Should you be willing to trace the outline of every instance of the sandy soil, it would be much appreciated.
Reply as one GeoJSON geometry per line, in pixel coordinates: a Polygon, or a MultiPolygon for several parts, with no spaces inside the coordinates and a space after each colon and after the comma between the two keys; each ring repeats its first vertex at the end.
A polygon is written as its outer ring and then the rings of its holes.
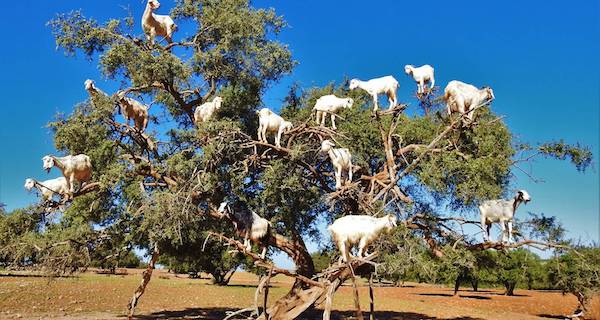
{"type": "MultiPolygon", "coordinates": [[[[127,275],[101,275],[90,272],[73,277],[50,279],[29,274],[0,275],[0,319],[124,319],[128,300],[140,281],[139,270],[129,270],[127,275]]],[[[376,319],[462,319],[466,320],[483,319],[532,319],[547,318],[564,319],[563,315],[570,314],[576,306],[576,299],[572,296],[554,292],[516,290],[514,297],[503,296],[501,290],[486,289],[476,292],[465,289],[460,291],[458,296],[453,297],[451,288],[412,284],[404,288],[388,287],[374,288],[376,319]]],[[[222,287],[211,285],[207,277],[200,279],[190,279],[185,275],[174,276],[158,269],[137,308],[137,319],[222,319],[226,312],[252,306],[257,277],[246,273],[239,273],[234,276],[230,286],[222,287]]],[[[335,294],[332,319],[349,319],[354,316],[351,286],[344,286],[335,294]]],[[[290,278],[276,277],[272,282],[269,300],[273,301],[286,293],[291,283],[290,278]]],[[[360,287],[362,310],[368,310],[368,288],[360,287]]],[[[304,318],[317,320],[320,316],[318,310],[304,318]]],[[[594,308],[600,310],[600,302],[594,308]]]]}

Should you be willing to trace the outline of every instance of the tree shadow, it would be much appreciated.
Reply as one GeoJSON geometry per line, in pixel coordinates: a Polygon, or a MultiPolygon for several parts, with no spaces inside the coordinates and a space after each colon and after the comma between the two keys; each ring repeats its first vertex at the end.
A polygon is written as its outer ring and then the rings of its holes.
{"type": "Polygon", "coordinates": [[[453,294],[437,293],[419,293],[415,295],[426,296],[434,296],[447,297],[451,297],[455,296],[453,294]]]}
{"type": "Polygon", "coordinates": [[[470,299],[485,300],[491,300],[492,298],[484,296],[476,295],[459,295],[459,297],[464,298],[470,299]]]}
{"type": "Polygon", "coordinates": [[[472,290],[459,290],[458,293],[462,292],[467,293],[465,292],[473,293],[477,293],[487,295],[501,296],[514,297],[530,297],[530,295],[524,294],[519,294],[515,293],[511,296],[507,296],[506,294],[500,292],[496,292],[491,290],[480,290],[476,291],[472,290]]]}
{"type": "MultiPolygon", "coordinates": [[[[226,316],[228,311],[236,311],[235,309],[221,308],[188,308],[180,310],[168,310],[142,315],[137,315],[132,319],[141,320],[183,319],[191,319],[220,320],[226,316]]],[[[381,320],[420,320],[424,319],[435,320],[439,320],[443,319],[450,320],[484,320],[481,318],[475,318],[467,316],[463,317],[447,318],[440,318],[418,313],[410,312],[380,311],[374,311],[375,318],[381,320]]],[[[355,311],[334,311],[331,312],[331,320],[346,320],[355,319],[355,311]]],[[[324,310],[318,309],[314,309],[303,313],[305,314],[295,319],[304,320],[309,320],[320,319],[324,310]]],[[[363,311],[364,315],[368,315],[368,312],[363,311]]]]}
{"type": "Polygon", "coordinates": [[[478,295],[457,295],[441,293],[419,293],[415,295],[425,296],[429,296],[446,297],[453,298],[451,297],[456,297],[470,299],[487,300],[491,300],[491,298],[489,297],[478,295]]]}
{"type": "Polygon", "coordinates": [[[514,294],[511,296],[506,295],[503,293],[492,293],[490,294],[499,296],[514,297],[530,297],[529,295],[523,294],[514,294]]]}
{"type": "Polygon", "coordinates": [[[542,318],[557,319],[567,319],[569,318],[563,315],[558,315],[542,314],[538,314],[537,316],[542,318]]]}
{"type": "MultiPolygon", "coordinates": [[[[243,288],[257,288],[257,285],[255,284],[228,284],[223,286],[221,287],[243,288]]],[[[279,287],[278,285],[274,284],[269,284],[268,288],[274,288],[279,287]]]]}
{"type": "MultiPolygon", "coordinates": [[[[165,310],[142,315],[136,315],[132,318],[138,320],[161,319],[174,319],[185,318],[217,320],[223,319],[226,315],[226,311],[230,311],[233,309],[219,308],[187,308],[180,310],[165,310]]],[[[123,317],[127,317],[124,314],[123,317]]]]}
{"type": "Polygon", "coordinates": [[[0,274],[0,278],[3,277],[12,278],[10,277],[19,278],[46,278],[50,279],[55,278],[80,278],[76,275],[53,275],[33,274],[0,274]]]}

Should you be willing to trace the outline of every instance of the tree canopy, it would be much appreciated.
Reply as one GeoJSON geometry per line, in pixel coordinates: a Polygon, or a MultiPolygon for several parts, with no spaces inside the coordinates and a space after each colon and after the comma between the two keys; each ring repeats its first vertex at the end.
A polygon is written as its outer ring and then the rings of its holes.
{"type": "MultiPolygon", "coordinates": [[[[92,254],[135,247],[146,249],[152,256],[149,271],[157,260],[187,262],[192,268],[211,269],[220,275],[258,258],[248,254],[229,258],[218,235],[234,236],[234,228],[229,218],[216,209],[223,200],[241,204],[271,222],[273,231],[269,238],[270,252],[283,251],[296,263],[295,274],[310,278],[316,274],[314,262],[306,247],[306,240],[323,241],[318,226],[343,215],[394,213],[402,219],[402,227],[393,234],[400,242],[378,246],[392,254],[381,262],[390,267],[403,261],[395,252],[411,241],[425,243],[431,257],[442,256],[451,261],[470,258],[456,253],[457,243],[462,250],[507,249],[504,244],[482,242],[461,232],[461,225],[473,222],[463,215],[483,200],[509,196],[513,165],[538,155],[570,160],[580,171],[590,166],[592,156],[588,149],[561,141],[527,144],[517,141],[501,117],[494,114],[494,104],[477,106],[475,122],[466,126],[461,116],[448,116],[440,110],[442,102],[432,91],[426,115],[404,103],[386,111],[371,112],[371,99],[364,91],[348,90],[347,81],[334,82],[323,87],[307,88],[292,87],[279,113],[295,125],[285,136],[282,148],[256,141],[257,115],[265,90],[292,71],[295,64],[290,49],[276,39],[286,22],[272,9],[255,9],[248,0],[178,0],[170,15],[175,19],[195,24],[195,33],[165,46],[148,44],[133,28],[138,18],[130,16],[101,23],[76,11],[59,15],[49,22],[58,47],[68,56],[80,55],[97,62],[104,78],[120,83],[120,93],[152,104],[150,128],[143,133],[124,123],[115,112],[117,94],[96,95],[76,105],[70,115],[59,114],[49,125],[53,132],[56,150],[62,154],[88,154],[93,164],[93,186],[79,192],[54,221],[42,229],[36,215],[40,208],[31,208],[1,216],[0,228],[10,229],[2,243],[18,244],[23,254],[10,253],[14,261],[44,263],[44,256],[63,255],[65,268],[88,266],[92,254]],[[351,151],[356,179],[336,191],[330,160],[319,152],[322,139],[329,139],[351,151]],[[354,98],[354,108],[342,110],[337,131],[315,125],[311,107],[324,93],[354,98]],[[193,121],[194,109],[217,95],[223,98],[223,106],[212,120],[195,127],[193,121]],[[228,265],[221,271],[214,270],[215,260],[228,265]]],[[[409,264],[395,267],[402,274],[408,272],[409,264]]],[[[308,282],[298,280],[294,288],[305,288],[308,282]]],[[[410,252],[404,252],[409,262],[417,258],[410,252]]],[[[555,239],[547,239],[549,246],[558,245],[555,239]]],[[[513,247],[530,244],[525,241],[513,247]]]]}

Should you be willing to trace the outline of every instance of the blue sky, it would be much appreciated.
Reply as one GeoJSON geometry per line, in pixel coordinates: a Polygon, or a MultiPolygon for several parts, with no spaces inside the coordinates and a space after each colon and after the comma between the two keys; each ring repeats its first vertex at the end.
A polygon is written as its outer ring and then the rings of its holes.
{"type": "MultiPolygon", "coordinates": [[[[333,81],[342,81],[345,76],[364,79],[391,74],[400,81],[399,100],[416,105],[411,97],[416,85],[402,72],[405,64],[430,64],[436,68],[436,83],[443,87],[448,81],[458,79],[478,86],[490,85],[497,96],[491,108],[501,115],[519,140],[532,143],[562,138],[571,143],[579,142],[592,148],[596,157],[599,153],[599,10],[597,1],[463,1],[450,3],[446,1],[412,2],[390,0],[367,3],[360,1],[260,1],[253,2],[259,7],[272,6],[290,23],[278,39],[288,44],[299,63],[294,72],[272,88],[264,98],[264,105],[277,110],[290,84],[297,81],[304,87],[321,86],[333,81]]],[[[96,64],[81,57],[71,60],[55,49],[55,43],[45,23],[57,13],[82,8],[85,15],[101,21],[126,15],[125,6],[129,6],[136,18],[136,33],[141,34],[139,22],[145,2],[120,0],[88,1],[63,0],[59,1],[12,1],[4,4],[5,16],[0,21],[0,29],[9,30],[0,53],[4,76],[0,78],[0,95],[4,98],[0,111],[0,146],[4,156],[0,158],[0,200],[11,209],[36,201],[35,195],[26,193],[23,187],[25,177],[44,179],[57,176],[57,171],[47,175],[41,169],[41,156],[54,151],[51,135],[45,125],[57,111],[70,112],[73,105],[87,98],[82,83],[87,78],[97,79],[101,88],[112,91],[118,84],[102,81],[96,64]]],[[[528,190],[534,200],[518,214],[532,211],[558,216],[573,237],[589,241],[599,241],[599,178],[597,164],[585,174],[579,173],[569,163],[552,160],[539,160],[530,167],[536,177],[544,179],[546,183],[534,183],[519,173],[512,186],[528,190]]],[[[159,13],[165,13],[174,1],[164,0],[159,13]]],[[[192,32],[184,26],[174,38],[179,38],[192,32]]]]}

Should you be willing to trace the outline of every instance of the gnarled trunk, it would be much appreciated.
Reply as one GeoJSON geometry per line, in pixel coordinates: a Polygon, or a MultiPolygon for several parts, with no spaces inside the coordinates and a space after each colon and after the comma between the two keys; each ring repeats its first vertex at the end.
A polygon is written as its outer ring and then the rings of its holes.
{"type": "MultiPolygon", "coordinates": [[[[338,288],[348,279],[353,278],[355,274],[367,275],[372,273],[374,269],[371,262],[378,254],[373,254],[360,260],[354,259],[348,264],[336,264],[331,266],[320,274],[316,283],[307,284],[305,281],[302,286],[294,286],[290,292],[285,296],[276,301],[266,312],[260,315],[258,319],[294,319],[313,306],[325,302],[325,308],[323,318],[328,319],[330,314],[333,295],[338,288]]],[[[303,280],[297,278],[296,283],[303,280]]]]}

